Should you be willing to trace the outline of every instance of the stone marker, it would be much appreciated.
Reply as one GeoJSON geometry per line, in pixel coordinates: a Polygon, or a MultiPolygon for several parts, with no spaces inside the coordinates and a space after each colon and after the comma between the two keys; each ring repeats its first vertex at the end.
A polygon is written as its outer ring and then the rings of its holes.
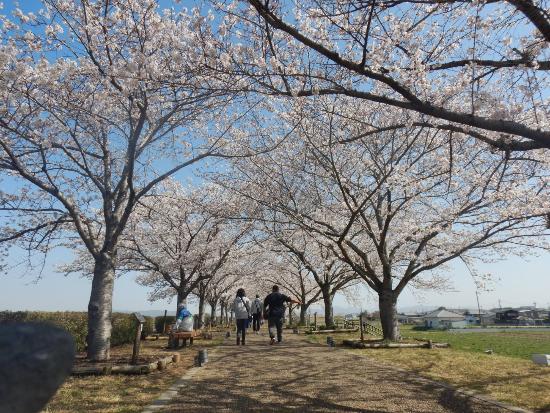
{"type": "Polygon", "coordinates": [[[198,360],[198,366],[201,367],[205,364],[208,363],[208,354],[207,349],[202,349],[198,351],[197,362],[198,360]]]}
{"type": "Polygon", "coordinates": [[[532,358],[533,362],[539,365],[546,366],[550,366],[550,354],[532,354],[532,358]]]}
{"type": "Polygon", "coordinates": [[[75,346],[71,335],[64,330],[50,325],[37,323],[9,323],[0,326],[0,413],[33,413],[41,411],[46,404],[70,373],[75,355],[75,346]]]}

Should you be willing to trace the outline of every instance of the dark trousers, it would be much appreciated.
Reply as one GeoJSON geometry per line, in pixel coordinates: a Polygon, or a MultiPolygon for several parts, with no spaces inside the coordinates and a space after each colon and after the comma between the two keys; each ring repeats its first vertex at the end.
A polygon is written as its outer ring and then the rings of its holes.
{"type": "Polygon", "coordinates": [[[238,344],[241,340],[241,336],[243,345],[245,342],[246,329],[248,325],[248,319],[238,319],[236,320],[237,330],[237,342],[238,344]]]}
{"type": "Polygon", "coordinates": [[[282,341],[282,333],[283,321],[283,317],[269,317],[268,321],[268,325],[270,338],[274,338],[275,336],[275,329],[276,331],[277,339],[278,343],[282,341]]]}
{"type": "Polygon", "coordinates": [[[253,317],[253,331],[258,331],[260,330],[260,326],[262,314],[261,313],[257,313],[252,315],[253,317]]]}

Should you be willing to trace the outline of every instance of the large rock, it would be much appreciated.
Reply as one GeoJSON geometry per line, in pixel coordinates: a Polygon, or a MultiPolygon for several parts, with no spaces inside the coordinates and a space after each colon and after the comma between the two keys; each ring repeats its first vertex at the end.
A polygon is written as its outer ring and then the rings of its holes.
{"type": "Polygon", "coordinates": [[[0,413],[29,413],[41,411],[49,400],[71,372],[75,353],[75,346],[72,337],[64,330],[48,325],[36,323],[16,323],[0,325],[0,413]]]}

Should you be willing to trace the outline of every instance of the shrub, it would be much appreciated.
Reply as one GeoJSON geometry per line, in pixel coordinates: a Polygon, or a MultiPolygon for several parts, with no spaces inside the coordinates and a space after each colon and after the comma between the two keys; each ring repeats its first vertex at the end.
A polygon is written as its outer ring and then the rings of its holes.
{"type": "Polygon", "coordinates": [[[135,334],[136,321],[134,316],[130,314],[113,313],[112,318],[111,346],[115,346],[131,342],[133,342],[135,334]]]}
{"type": "MultiPolygon", "coordinates": [[[[40,322],[49,323],[62,328],[69,332],[74,339],[77,351],[85,351],[86,347],[87,325],[87,312],[43,312],[35,311],[31,312],[23,311],[14,312],[4,311],[0,313],[0,323],[19,322],[40,322]]],[[[135,318],[132,314],[118,313],[113,313],[112,320],[111,346],[115,346],[128,343],[133,342],[135,334],[135,318]]],[[[153,329],[153,317],[146,317],[146,322],[144,325],[144,330],[147,334],[151,334],[153,329]]]]}
{"type": "Polygon", "coordinates": [[[142,339],[154,333],[155,333],[155,318],[153,317],[145,316],[145,320],[146,320],[143,326],[142,333],[142,339]]]}
{"type": "MultiPolygon", "coordinates": [[[[163,333],[163,324],[164,316],[156,316],[154,320],[154,324],[155,330],[158,333],[163,333]]],[[[169,325],[175,323],[176,316],[166,316],[166,325],[169,325]]]]}
{"type": "Polygon", "coordinates": [[[0,313],[0,323],[13,322],[42,322],[52,324],[68,331],[74,339],[77,351],[83,351],[86,347],[87,323],[87,313],[83,312],[32,312],[20,311],[16,312],[4,311],[0,313]]]}

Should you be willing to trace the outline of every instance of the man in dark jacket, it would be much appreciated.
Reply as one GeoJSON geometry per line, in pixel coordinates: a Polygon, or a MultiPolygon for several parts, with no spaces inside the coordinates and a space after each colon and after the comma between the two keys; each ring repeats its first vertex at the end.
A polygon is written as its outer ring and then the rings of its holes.
{"type": "Polygon", "coordinates": [[[270,338],[271,340],[270,344],[275,344],[275,331],[276,329],[277,341],[279,344],[282,340],[282,329],[285,310],[285,303],[290,303],[301,304],[298,300],[294,300],[287,296],[279,292],[279,288],[277,284],[272,287],[272,292],[264,299],[264,309],[265,313],[264,318],[267,318],[270,338]]]}

